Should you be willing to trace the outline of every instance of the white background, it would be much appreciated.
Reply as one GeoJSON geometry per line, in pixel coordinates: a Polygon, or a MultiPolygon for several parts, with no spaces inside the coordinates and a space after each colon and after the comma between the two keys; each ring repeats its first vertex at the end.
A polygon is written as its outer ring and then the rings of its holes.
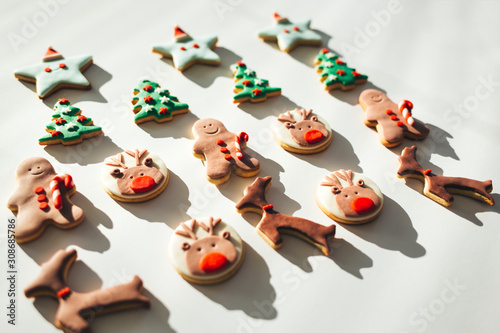
{"type": "MultiPolygon", "coordinates": [[[[99,317],[90,324],[94,332],[195,332],[301,332],[305,331],[366,332],[497,332],[500,324],[499,259],[499,163],[500,47],[498,38],[500,1],[403,1],[393,8],[387,1],[264,1],[212,0],[194,3],[167,1],[70,1],[64,4],[45,6],[36,1],[1,1],[0,86],[2,94],[0,202],[5,202],[16,186],[13,172],[20,161],[31,156],[47,157],[59,173],[71,173],[79,191],[71,199],[85,210],[86,218],[75,230],[63,231],[50,227],[39,239],[18,248],[17,326],[6,325],[7,279],[1,278],[1,324],[9,332],[58,332],[52,324],[57,303],[45,297],[34,302],[23,297],[22,290],[39,273],[39,266],[60,248],[77,247],[80,259],[69,272],[69,286],[77,291],[87,291],[128,281],[135,274],[141,275],[153,304],[151,310],[136,310],[99,317]],[[314,198],[315,188],[328,172],[343,168],[365,173],[378,184],[385,196],[385,208],[373,223],[361,226],[339,226],[330,257],[325,257],[310,245],[285,235],[283,248],[275,252],[256,233],[257,214],[238,215],[233,207],[252,180],[235,176],[218,188],[206,182],[202,163],[191,155],[193,122],[204,117],[220,118],[231,132],[246,131],[250,136],[248,151],[262,161],[261,175],[274,177],[267,199],[281,212],[307,218],[326,225],[333,222],[319,210],[314,198]],[[362,89],[374,86],[387,92],[392,100],[410,99],[415,105],[414,116],[428,124],[432,135],[418,144],[421,164],[439,174],[492,180],[497,207],[459,196],[451,208],[444,208],[421,194],[421,182],[396,179],[397,159],[403,147],[414,143],[407,140],[400,146],[390,150],[379,144],[377,133],[363,125],[363,111],[356,101],[362,89]],[[186,283],[170,265],[167,255],[168,240],[177,224],[193,216],[219,216],[237,230],[247,244],[247,255],[239,273],[223,284],[202,287],[186,283]],[[302,47],[289,54],[279,51],[274,43],[262,42],[255,33],[271,24],[274,10],[293,20],[312,18],[312,27],[324,37],[324,45],[342,54],[349,65],[368,75],[371,82],[350,92],[325,92],[311,64],[319,48],[302,47]],[[148,203],[124,204],[112,200],[101,187],[98,174],[105,158],[129,148],[146,148],[161,156],[172,173],[165,192],[148,203]],[[91,91],[64,89],[43,101],[36,97],[33,84],[18,82],[13,75],[14,69],[39,62],[49,44],[66,56],[92,53],[95,63],[84,73],[94,86],[91,91]],[[325,152],[312,156],[293,155],[281,149],[269,136],[272,117],[296,106],[310,108],[327,119],[334,131],[333,143],[325,152]],[[66,97],[105,130],[105,136],[71,147],[55,146],[43,148],[37,142],[51,116],[51,108],[59,97],[66,97]],[[171,63],[150,52],[153,44],[170,41],[175,23],[192,35],[216,34],[222,63],[218,68],[198,65],[180,74],[171,63]],[[191,113],[176,117],[172,123],[135,125],[130,101],[132,90],[142,75],[158,82],[190,107],[191,113]],[[229,66],[241,59],[272,85],[281,87],[284,95],[256,105],[232,105],[233,83],[229,66]],[[493,86],[482,83],[489,80],[496,82],[493,86]]],[[[6,207],[2,212],[0,266],[6,271],[6,223],[12,215],[6,207]]]]}

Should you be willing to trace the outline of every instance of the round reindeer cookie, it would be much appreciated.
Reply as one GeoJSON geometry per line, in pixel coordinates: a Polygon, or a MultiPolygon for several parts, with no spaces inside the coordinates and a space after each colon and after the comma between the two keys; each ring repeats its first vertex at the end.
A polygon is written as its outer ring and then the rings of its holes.
{"type": "Polygon", "coordinates": [[[168,170],[163,161],[156,155],[145,150],[127,150],[105,160],[105,164],[101,172],[101,182],[104,188],[109,195],[116,200],[126,202],[142,202],[153,198],[159,195],[165,188],[168,182],[169,176],[168,170]]]}
{"type": "Polygon", "coordinates": [[[320,152],[326,149],[332,141],[332,130],[326,121],[322,118],[315,114],[311,110],[299,109],[295,109],[279,115],[277,119],[272,124],[272,128],[275,138],[282,148],[291,152],[303,154],[312,154],[320,152]]]}
{"type": "Polygon", "coordinates": [[[183,222],[177,227],[171,239],[169,246],[169,257],[174,267],[183,278],[189,282],[203,284],[209,284],[221,282],[234,275],[241,265],[244,255],[245,250],[243,241],[234,229],[229,225],[223,222],[220,218],[204,217],[183,222]]]}
{"type": "Polygon", "coordinates": [[[363,174],[353,172],[352,170],[342,170],[333,172],[326,176],[322,181],[316,192],[316,200],[318,205],[325,214],[335,221],[348,224],[360,224],[368,222],[376,218],[381,212],[383,205],[383,195],[378,186],[371,180],[363,174]]]}

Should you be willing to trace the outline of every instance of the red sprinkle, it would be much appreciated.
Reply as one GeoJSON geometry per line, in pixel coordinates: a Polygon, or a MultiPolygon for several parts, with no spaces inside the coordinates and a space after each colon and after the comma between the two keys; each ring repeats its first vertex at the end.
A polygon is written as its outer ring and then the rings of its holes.
{"type": "Polygon", "coordinates": [[[144,90],[149,92],[152,91],[152,85],[146,85],[143,87],[143,91],[144,90]]]}
{"type": "Polygon", "coordinates": [[[427,175],[431,173],[431,169],[427,169],[424,171],[424,175],[427,175]]]}
{"type": "Polygon", "coordinates": [[[338,59],[336,60],[336,64],[343,65],[345,64],[342,60],[338,59]]]}
{"type": "Polygon", "coordinates": [[[195,48],[199,48],[199,45],[195,43],[196,44],[193,44],[194,49],[195,48]]]}
{"type": "Polygon", "coordinates": [[[251,85],[251,81],[249,80],[244,80],[242,83],[244,84],[242,85],[249,86],[251,85]]]}
{"type": "Polygon", "coordinates": [[[185,51],[187,49],[183,46],[179,48],[181,49],[179,50],[181,50],[185,51]]]}
{"type": "Polygon", "coordinates": [[[353,71],[352,74],[354,77],[359,77],[361,74],[356,71],[353,71]]]}
{"type": "Polygon", "coordinates": [[[223,140],[221,139],[219,139],[216,141],[217,145],[221,146],[225,144],[223,140]]]}
{"type": "Polygon", "coordinates": [[[403,122],[399,121],[397,122],[397,126],[402,127],[404,125],[403,122]]]}
{"type": "Polygon", "coordinates": [[[85,122],[87,119],[85,116],[78,116],[77,121],[81,123],[85,122]]]}
{"type": "Polygon", "coordinates": [[[295,31],[299,31],[300,29],[296,26],[294,26],[293,29],[295,31]]]}
{"type": "Polygon", "coordinates": [[[34,191],[37,194],[41,194],[45,192],[44,188],[41,186],[37,186],[34,191]]]}
{"type": "Polygon", "coordinates": [[[60,117],[56,119],[55,124],[60,125],[64,124],[65,122],[66,124],[66,120],[64,118],[60,117]]]}
{"type": "Polygon", "coordinates": [[[153,102],[153,98],[149,95],[145,97],[144,96],[144,101],[147,103],[151,102],[152,100],[153,102]]]}
{"type": "Polygon", "coordinates": [[[40,194],[39,196],[38,194],[37,201],[42,202],[46,200],[46,195],[44,194],[40,194]]]}
{"type": "Polygon", "coordinates": [[[340,69],[336,71],[336,74],[340,76],[341,76],[345,75],[345,71],[344,70],[340,70],[340,69]]]}
{"type": "Polygon", "coordinates": [[[229,152],[227,151],[229,150],[225,147],[221,147],[220,150],[220,152],[225,153],[229,152]]]}
{"type": "Polygon", "coordinates": [[[393,114],[393,115],[390,116],[390,119],[392,120],[396,120],[399,118],[397,116],[393,114]]]}
{"type": "Polygon", "coordinates": [[[46,73],[47,72],[51,72],[52,71],[51,68],[48,67],[44,69],[46,73]]]}
{"type": "Polygon", "coordinates": [[[261,208],[265,211],[267,211],[273,209],[273,205],[271,204],[266,204],[268,205],[265,205],[261,208]]]}
{"type": "Polygon", "coordinates": [[[39,209],[42,209],[43,210],[47,208],[48,207],[48,203],[46,202],[41,202],[39,205],[39,209]]]}
{"type": "Polygon", "coordinates": [[[67,66],[63,63],[60,63],[59,66],[59,68],[64,68],[67,66]]]}
{"type": "Polygon", "coordinates": [[[232,156],[229,154],[225,154],[227,155],[224,155],[224,157],[227,161],[228,160],[232,159],[232,156]]]}
{"type": "Polygon", "coordinates": [[[285,29],[284,28],[283,32],[288,33],[289,33],[289,30],[285,29]]]}
{"type": "Polygon", "coordinates": [[[262,90],[260,89],[255,89],[251,92],[256,96],[260,95],[262,94],[262,90]]]}
{"type": "Polygon", "coordinates": [[[244,62],[240,61],[239,60],[236,64],[241,67],[242,66],[246,66],[244,62]]]}
{"type": "Polygon", "coordinates": [[[168,109],[165,107],[161,107],[159,113],[163,115],[164,115],[168,113],[168,109]]]}
{"type": "Polygon", "coordinates": [[[70,101],[69,100],[65,98],[61,98],[59,99],[58,100],[59,104],[66,104],[70,101]]]}
{"type": "Polygon", "coordinates": [[[392,113],[392,110],[388,109],[387,111],[386,109],[386,114],[389,115],[393,114],[392,113]]]}
{"type": "Polygon", "coordinates": [[[53,130],[48,133],[50,133],[52,137],[58,137],[61,132],[56,130],[53,130]]]}
{"type": "Polygon", "coordinates": [[[325,54],[329,52],[330,51],[326,48],[324,48],[320,51],[324,54],[325,54]]]}

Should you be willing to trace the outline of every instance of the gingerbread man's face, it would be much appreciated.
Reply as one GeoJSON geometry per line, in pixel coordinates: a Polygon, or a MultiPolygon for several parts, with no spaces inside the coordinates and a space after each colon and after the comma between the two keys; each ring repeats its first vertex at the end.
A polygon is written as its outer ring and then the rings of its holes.
{"type": "Polygon", "coordinates": [[[388,101],[388,99],[386,95],[379,91],[374,89],[369,89],[364,91],[363,91],[360,97],[360,101],[361,99],[368,107],[383,103],[384,102],[388,101]]]}
{"type": "Polygon", "coordinates": [[[16,173],[18,180],[25,180],[36,181],[45,177],[48,175],[54,175],[55,171],[49,161],[44,158],[40,157],[33,157],[25,160],[18,166],[16,173]]]}
{"type": "Polygon", "coordinates": [[[213,135],[217,135],[223,132],[226,132],[227,130],[223,124],[219,121],[215,119],[209,118],[205,118],[207,119],[202,119],[197,121],[193,126],[193,131],[200,137],[208,137],[213,135]]]}

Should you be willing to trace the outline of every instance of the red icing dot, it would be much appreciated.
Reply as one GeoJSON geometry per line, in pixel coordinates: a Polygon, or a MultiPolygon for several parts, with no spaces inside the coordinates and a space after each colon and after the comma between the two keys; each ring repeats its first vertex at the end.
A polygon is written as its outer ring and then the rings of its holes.
{"type": "Polygon", "coordinates": [[[168,108],[164,107],[161,107],[159,113],[162,115],[164,115],[168,113],[168,108]]]}
{"type": "Polygon", "coordinates": [[[150,92],[151,92],[153,87],[151,86],[153,85],[145,85],[143,88],[143,90],[150,92]]]}
{"type": "Polygon", "coordinates": [[[220,152],[225,153],[229,152],[227,151],[229,150],[225,147],[221,147],[220,150],[220,152]]]}
{"type": "Polygon", "coordinates": [[[149,95],[145,97],[144,96],[144,100],[147,104],[148,103],[153,101],[153,98],[149,95]]]}
{"type": "Polygon", "coordinates": [[[199,45],[195,43],[194,45],[193,43],[193,48],[199,48],[199,45]]]}
{"type": "Polygon", "coordinates": [[[63,63],[60,63],[59,66],[59,68],[64,68],[67,66],[63,63]]]}
{"type": "Polygon", "coordinates": [[[240,61],[239,60],[236,64],[241,67],[243,66],[247,66],[246,65],[244,62],[240,61]]]}
{"type": "Polygon", "coordinates": [[[427,175],[431,173],[431,169],[427,169],[424,171],[424,175],[427,175]]]}
{"type": "Polygon", "coordinates": [[[345,75],[345,71],[344,70],[340,70],[340,69],[336,71],[336,74],[340,76],[341,76],[345,75]]]}
{"type": "Polygon", "coordinates": [[[262,94],[262,90],[260,89],[255,89],[251,92],[256,96],[260,95],[262,94]]]}
{"type": "Polygon", "coordinates": [[[227,155],[224,155],[224,158],[227,160],[231,160],[232,158],[233,157],[229,154],[225,154],[227,155]]]}
{"type": "Polygon", "coordinates": [[[69,100],[65,98],[61,98],[59,99],[58,100],[59,104],[66,104],[70,101],[69,100]]]}
{"type": "Polygon", "coordinates": [[[353,71],[352,74],[354,77],[359,77],[361,74],[356,71],[353,71]]]}
{"type": "Polygon", "coordinates": [[[42,202],[39,204],[39,208],[43,210],[47,208],[48,207],[48,203],[46,202],[42,202]]]}
{"type": "Polygon", "coordinates": [[[58,137],[61,133],[62,132],[55,130],[53,130],[48,133],[50,133],[52,137],[58,137]]]}
{"type": "Polygon", "coordinates": [[[326,48],[324,48],[320,51],[324,54],[325,54],[329,52],[330,51],[326,48]]]}
{"type": "Polygon", "coordinates": [[[293,29],[295,31],[299,31],[300,29],[296,26],[294,26],[293,29]]]}
{"type": "Polygon", "coordinates": [[[179,50],[181,50],[185,51],[187,49],[183,46],[179,48],[181,49],[179,50]]]}
{"type": "Polygon", "coordinates": [[[55,124],[60,125],[64,125],[62,124],[66,123],[66,120],[60,117],[56,119],[55,124]]]}
{"type": "Polygon", "coordinates": [[[130,187],[134,192],[139,193],[145,192],[153,188],[156,184],[153,178],[149,176],[144,176],[135,178],[134,179],[130,185],[130,187]]]}
{"type": "Polygon", "coordinates": [[[397,116],[393,114],[393,115],[390,116],[390,119],[392,120],[396,120],[399,118],[397,116]]]}
{"type": "Polygon", "coordinates": [[[37,186],[34,191],[36,194],[41,194],[45,192],[44,188],[40,186],[37,186]]]}
{"type": "Polygon", "coordinates": [[[219,139],[216,141],[217,145],[221,146],[225,144],[223,140],[221,139],[219,139]]]}
{"type": "Polygon", "coordinates": [[[321,141],[322,139],[323,141],[324,135],[318,130],[308,130],[304,135],[304,139],[305,139],[307,143],[316,143],[321,141]]]}
{"type": "Polygon", "coordinates": [[[204,271],[208,273],[216,272],[224,268],[228,262],[226,257],[224,254],[217,252],[211,252],[206,255],[200,260],[199,264],[199,268],[204,271]]]}
{"type": "Polygon", "coordinates": [[[404,125],[403,122],[399,121],[397,122],[397,126],[402,127],[404,125]]]}
{"type": "Polygon", "coordinates": [[[267,211],[273,209],[273,205],[271,204],[266,204],[268,205],[265,205],[261,208],[265,211],[267,211]]]}
{"type": "Polygon", "coordinates": [[[66,287],[62,289],[57,292],[57,296],[60,298],[63,298],[67,296],[71,293],[71,291],[69,287],[66,287]]]}
{"type": "Polygon", "coordinates": [[[249,80],[244,80],[242,83],[244,84],[242,85],[249,86],[251,85],[251,81],[249,80]]]}
{"type": "Polygon", "coordinates": [[[370,198],[364,197],[359,197],[355,199],[351,202],[351,206],[353,210],[359,214],[365,214],[371,212],[374,208],[374,202],[370,198]]]}
{"type": "Polygon", "coordinates": [[[387,111],[386,109],[386,114],[389,115],[393,114],[392,113],[392,110],[388,109],[387,111]]]}
{"type": "Polygon", "coordinates": [[[285,29],[282,31],[285,33],[289,33],[289,30],[285,29]]]}
{"type": "Polygon", "coordinates": [[[345,64],[342,60],[338,59],[336,60],[336,64],[340,65],[344,65],[345,64]]]}
{"type": "Polygon", "coordinates": [[[48,67],[44,69],[46,73],[47,72],[51,72],[52,71],[51,68],[48,67]]]}
{"type": "Polygon", "coordinates": [[[77,121],[81,123],[85,122],[87,119],[85,116],[78,116],[77,121]]]}
{"type": "Polygon", "coordinates": [[[42,202],[46,200],[47,199],[45,194],[40,194],[39,196],[38,194],[37,201],[42,202]]]}

